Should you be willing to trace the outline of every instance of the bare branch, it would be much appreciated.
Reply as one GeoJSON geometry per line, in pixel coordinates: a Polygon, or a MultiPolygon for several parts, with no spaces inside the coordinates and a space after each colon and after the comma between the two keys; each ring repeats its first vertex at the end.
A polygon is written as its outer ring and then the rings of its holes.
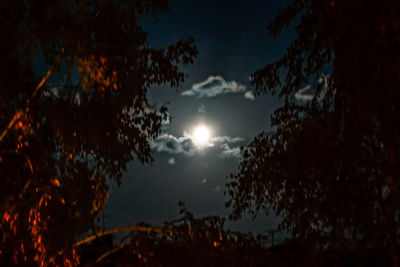
{"type": "MultiPolygon", "coordinates": [[[[9,123],[7,127],[3,131],[1,135],[0,136],[0,142],[3,141],[4,138],[7,134],[9,129],[11,129],[14,125],[16,121],[20,118],[23,112],[22,110],[18,110],[14,115],[12,119],[9,123]]],[[[35,89],[31,97],[27,100],[26,105],[28,107],[31,101],[36,95],[38,91],[43,85],[49,77],[51,75],[52,71],[53,70],[49,69],[45,76],[42,79],[35,89]]]]}

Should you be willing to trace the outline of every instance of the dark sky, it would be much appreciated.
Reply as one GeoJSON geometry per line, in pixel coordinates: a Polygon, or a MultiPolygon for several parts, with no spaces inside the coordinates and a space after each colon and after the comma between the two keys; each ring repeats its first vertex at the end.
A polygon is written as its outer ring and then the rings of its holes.
{"type": "MultiPolygon", "coordinates": [[[[171,2],[171,13],[160,15],[158,23],[146,18],[142,19],[143,28],[150,33],[149,42],[151,46],[160,47],[172,44],[182,38],[194,37],[200,53],[193,65],[183,68],[186,75],[185,83],[177,89],[166,86],[151,88],[148,94],[150,102],[158,106],[167,105],[171,119],[165,125],[165,131],[161,137],[152,143],[154,160],[152,165],[145,166],[132,162],[123,178],[121,188],[112,182],[110,196],[105,212],[105,220],[106,228],[130,225],[142,221],[160,225],[166,220],[171,220],[179,217],[178,201],[183,201],[188,209],[197,216],[216,215],[227,216],[230,211],[223,206],[228,199],[223,193],[225,189],[226,177],[237,170],[240,160],[239,147],[248,144],[258,132],[271,130],[269,119],[271,114],[279,105],[281,101],[273,96],[261,96],[254,99],[249,79],[251,73],[282,56],[292,35],[285,32],[280,38],[273,40],[267,36],[266,26],[276,13],[278,8],[283,8],[288,1],[199,1],[176,0],[171,2]],[[192,143],[193,128],[202,123],[211,130],[211,136],[206,145],[200,148],[192,143]]],[[[276,218],[260,216],[256,221],[246,218],[236,223],[228,222],[229,227],[235,230],[260,232],[276,226],[276,218]]]]}

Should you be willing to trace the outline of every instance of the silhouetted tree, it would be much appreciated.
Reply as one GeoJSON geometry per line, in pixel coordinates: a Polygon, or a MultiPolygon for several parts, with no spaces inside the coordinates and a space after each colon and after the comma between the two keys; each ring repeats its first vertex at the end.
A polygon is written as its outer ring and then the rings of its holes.
{"type": "Polygon", "coordinates": [[[170,222],[166,222],[162,228],[143,223],[133,226],[109,230],[86,238],[74,244],[82,256],[81,258],[83,266],[196,266],[317,266],[352,266],[356,265],[369,266],[378,264],[377,259],[367,251],[342,251],[335,249],[331,249],[321,252],[313,250],[311,246],[294,240],[286,239],[278,245],[270,247],[267,236],[263,235],[254,236],[250,233],[246,234],[227,230],[224,225],[225,219],[217,216],[210,216],[197,218],[182,205],[181,218],[170,222]],[[112,246],[112,234],[119,233],[118,241],[112,246]],[[127,232],[125,236],[120,235],[127,232]]]}
{"type": "Polygon", "coordinates": [[[259,134],[243,152],[243,158],[238,173],[231,175],[227,190],[232,199],[228,204],[233,208],[232,217],[237,219],[243,212],[273,209],[281,219],[280,228],[290,231],[295,239],[306,241],[315,248],[362,249],[374,249],[383,259],[382,264],[398,265],[400,204],[399,194],[400,178],[400,33],[400,2],[392,0],[377,1],[341,0],[294,0],[274,18],[267,28],[273,37],[292,24],[296,35],[281,59],[255,72],[252,76],[252,83],[259,93],[278,93],[285,101],[283,106],[275,111],[271,117],[271,123],[276,129],[272,132],[259,134]]]}
{"type": "MultiPolygon", "coordinates": [[[[121,229],[130,232],[112,249],[102,246],[106,251],[99,250],[96,243],[86,246],[81,243],[79,250],[83,251],[82,260],[90,266],[201,266],[261,266],[265,264],[269,255],[267,248],[263,243],[263,236],[254,237],[250,234],[227,231],[224,226],[224,219],[216,216],[209,216],[201,218],[197,218],[182,206],[181,212],[182,218],[171,222],[166,222],[163,228],[154,228],[147,224],[140,224],[136,226],[121,229]]],[[[89,236],[86,240],[92,240],[89,236]]]]}
{"type": "Polygon", "coordinates": [[[137,23],[137,18],[142,15],[152,15],[168,9],[167,0],[115,0],[63,0],[59,1],[45,0],[9,0],[0,3],[0,207],[0,265],[5,266],[15,264],[19,266],[76,265],[79,259],[71,246],[81,234],[96,229],[96,219],[108,196],[107,178],[119,181],[128,161],[137,160],[143,163],[151,161],[150,150],[148,140],[156,137],[160,132],[162,120],[167,117],[166,108],[154,109],[146,100],[147,89],[153,84],[169,84],[177,87],[185,78],[177,65],[191,63],[197,52],[192,39],[180,41],[166,48],[152,49],[146,42],[147,35],[137,23]],[[53,73],[67,74],[69,82],[53,85],[47,81],[53,73]]]}

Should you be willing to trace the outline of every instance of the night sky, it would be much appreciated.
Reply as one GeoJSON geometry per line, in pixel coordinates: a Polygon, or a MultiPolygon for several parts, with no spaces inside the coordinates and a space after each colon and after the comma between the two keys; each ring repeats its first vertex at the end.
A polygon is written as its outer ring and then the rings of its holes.
{"type": "MultiPolygon", "coordinates": [[[[254,97],[253,88],[249,82],[249,76],[256,70],[282,56],[288,43],[294,36],[288,31],[275,40],[267,36],[266,25],[276,15],[278,8],[283,8],[288,1],[194,1],[176,0],[170,2],[171,12],[160,15],[157,23],[148,18],[141,18],[141,24],[149,34],[149,45],[155,47],[163,47],[184,38],[194,37],[199,53],[193,65],[183,68],[186,76],[184,84],[178,89],[166,86],[152,87],[148,93],[149,101],[157,107],[164,105],[168,107],[170,118],[164,125],[164,131],[158,139],[152,143],[154,162],[150,165],[142,165],[136,162],[130,163],[119,188],[114,182],[110,183],[110,197],[105,210],[105,227],[110,228],[131,225],[142,221],[161,226],[164,221],[179,218],[178,202],[182,201],[189,210],[197,217],[211,215],[227,216],[230,211],[224,206],[228,198],[224,194],[226,177],[237,170],[240,160],[240,147],[249,143],[255,135],[263,131],[271,131],[270,115],[283,101],[271,95],[254,97]],[[209,130],[210,137],[199,145],[194,138],[195,130],[200,124],[209,130]]],[[[260,215],[254,222],[249,215],[237,223],[228,222],[227,226],[233,230],[260,232],[275,228],[277,219],[273,216],[267,217],[260,215]]]]}

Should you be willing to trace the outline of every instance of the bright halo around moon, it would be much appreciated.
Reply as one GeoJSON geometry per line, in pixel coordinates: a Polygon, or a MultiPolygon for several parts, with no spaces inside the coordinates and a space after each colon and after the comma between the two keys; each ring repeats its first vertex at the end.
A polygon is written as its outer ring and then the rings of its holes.
{"type": "Polygon", "coordinates": [[[194,129],[193,133],[192,140],[195,145],[200,148],[204,147],[209,143],[210,135],[210,130],[204,125],[199,125],[194,129]]]}

